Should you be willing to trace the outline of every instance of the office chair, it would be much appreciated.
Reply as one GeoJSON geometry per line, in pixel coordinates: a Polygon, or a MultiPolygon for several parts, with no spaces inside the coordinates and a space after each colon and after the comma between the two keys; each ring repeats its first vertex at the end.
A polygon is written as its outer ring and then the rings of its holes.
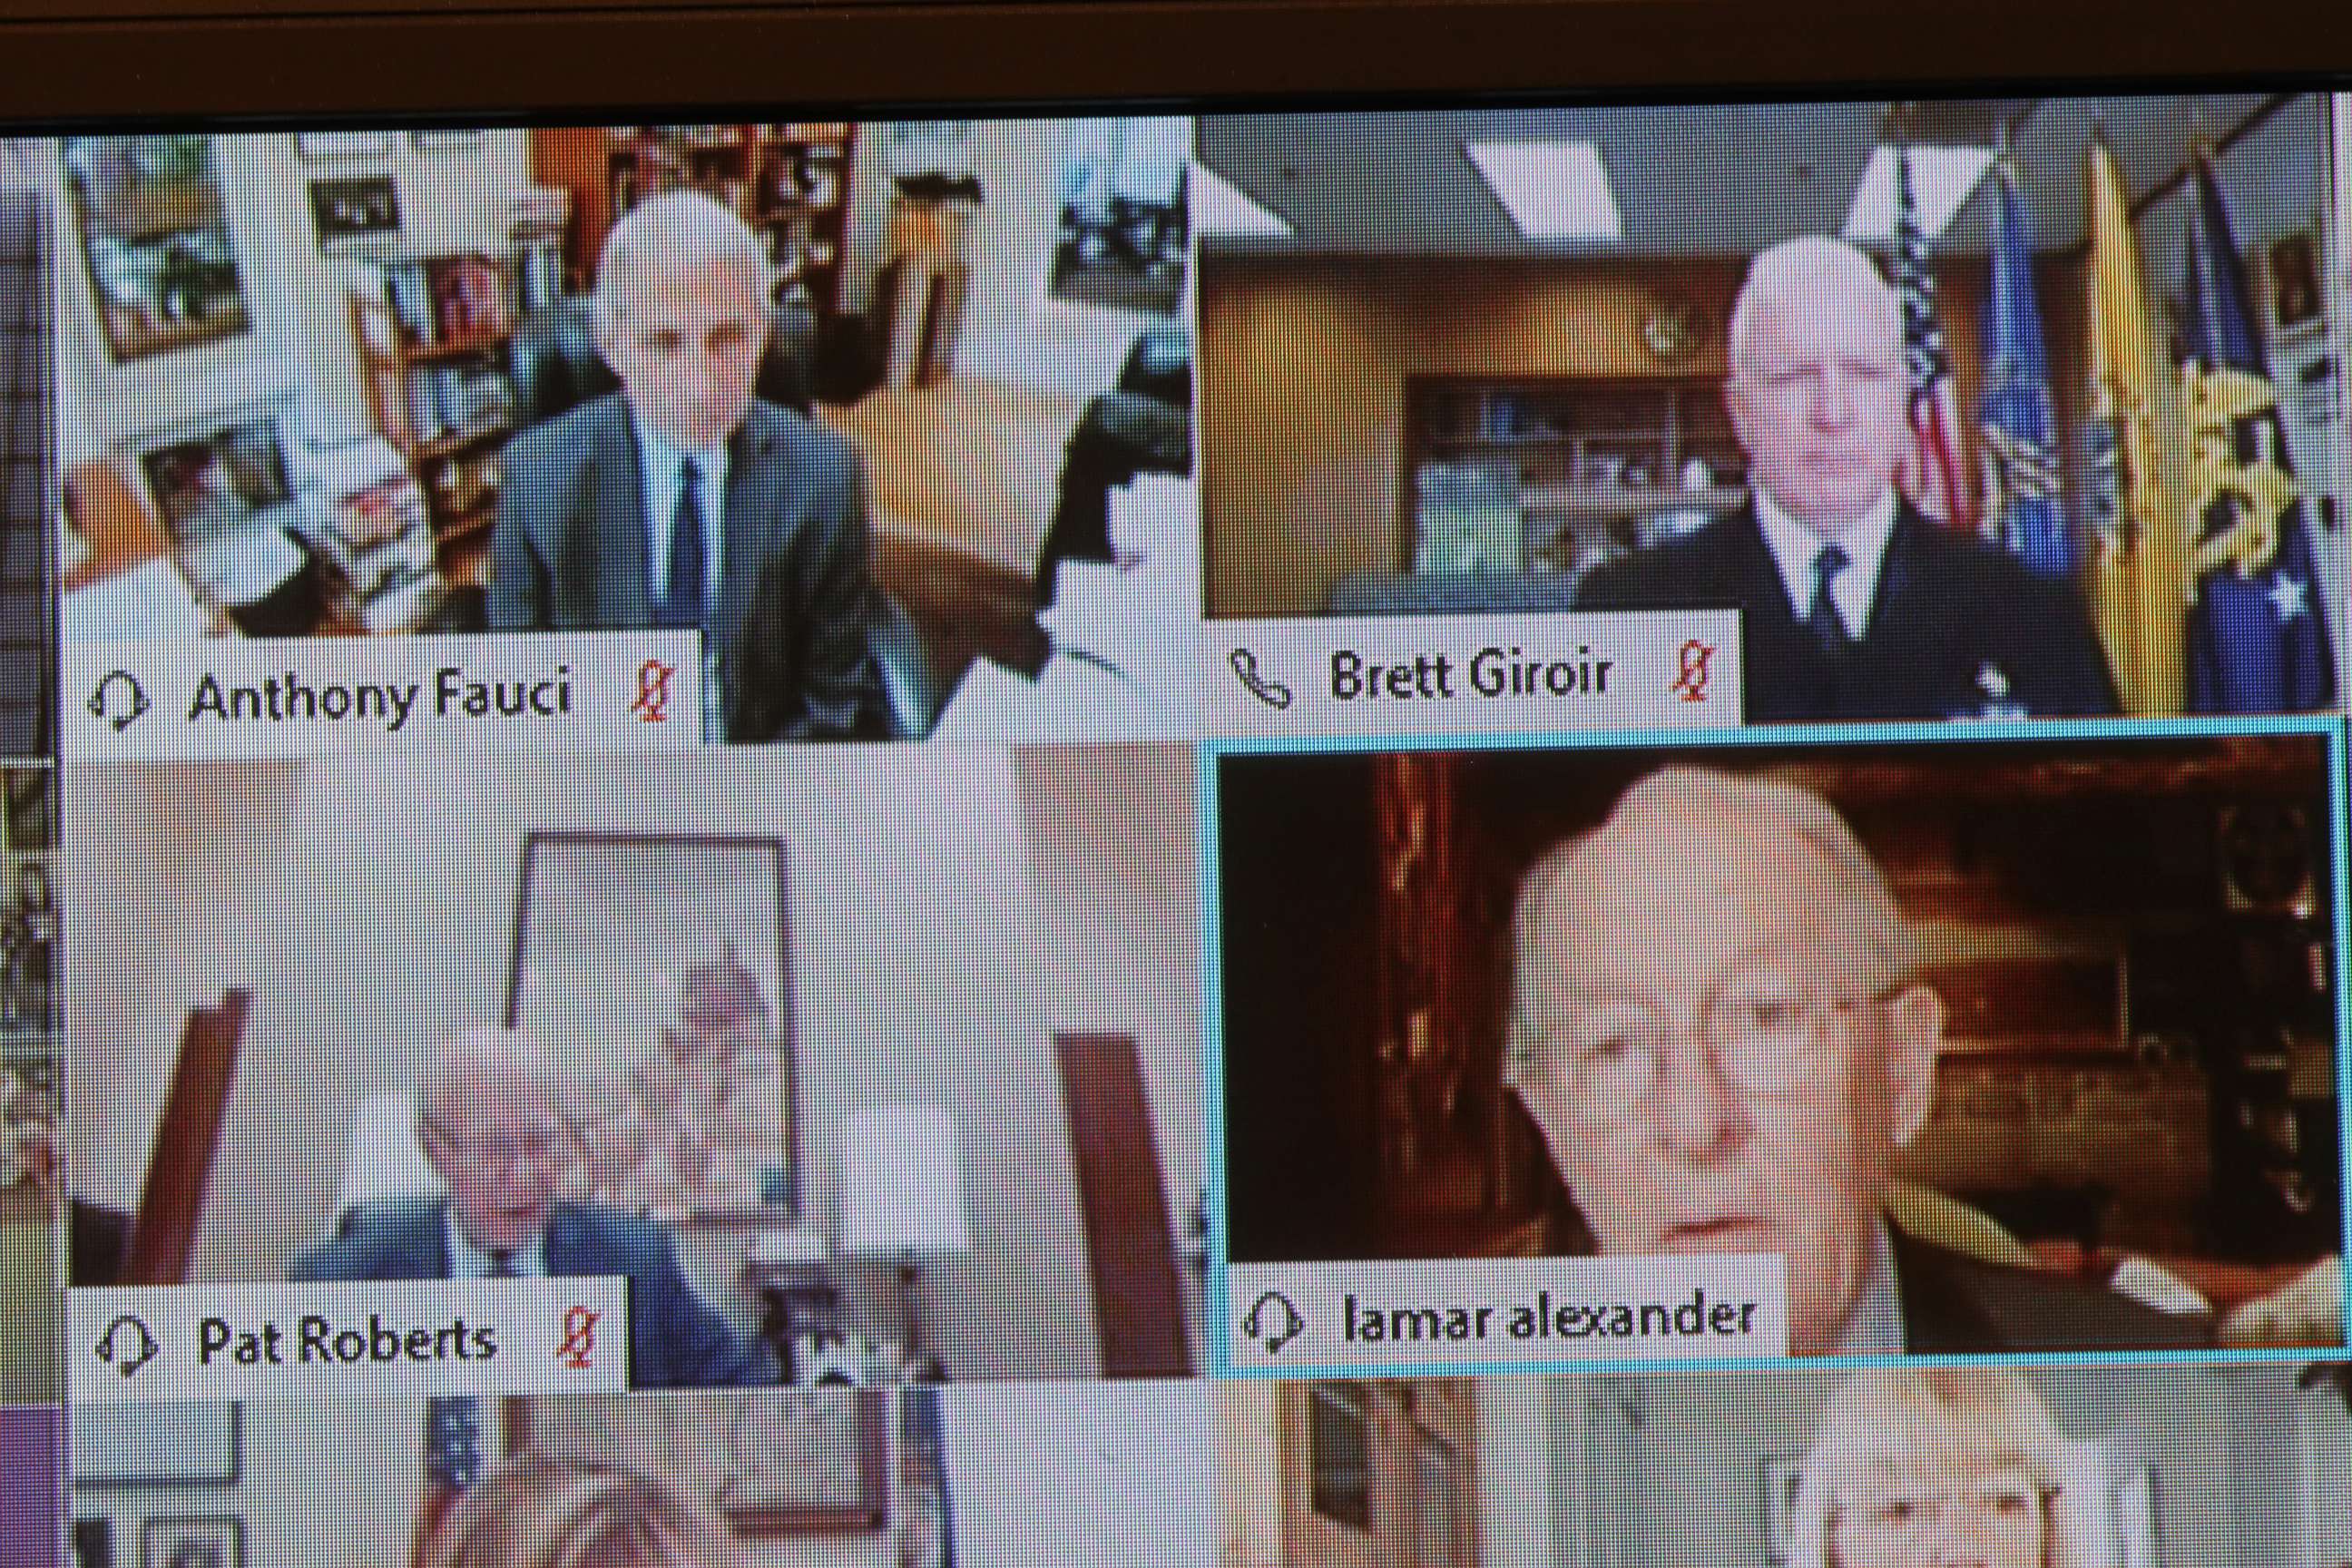
{"type": "MultiPolygon", "coordinates": [[[[564,299],[529,313],[519,322],[509,342],[509,375],[516,399],[515,427],[527,428],[619,387],[619,380],[601,357],[586,298],[564,299]]],[[[867,632],[868,645],[884,689],[892,739],[919,740],[929,733],[941,702],[922,634],[902,605],[877,588],[867,632]]],[[[754,395],[807,418],[813,407],[819,324],[814,309],[797,303],[779,308],[754,383],[754,395]]]]}

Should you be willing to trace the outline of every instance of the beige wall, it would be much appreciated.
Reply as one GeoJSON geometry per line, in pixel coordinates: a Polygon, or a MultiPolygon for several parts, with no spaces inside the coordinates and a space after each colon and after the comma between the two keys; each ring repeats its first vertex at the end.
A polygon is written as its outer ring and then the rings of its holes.
{"type": "MultiPolygon", "coordinates": [[[[73,1126],[75,1168],[93,1195],[122,1205],[135,1197],[184,1007],[234,983],[254,990],[254,1007],[195,1250],[194,1279],[270,1279],[327,1225],[353,1107],[368,1093],[412,1087],[433,1041],[463,1024],[502,1015],[522,841],[531,828],[775,835],[785,842],[808,1221],[830,1233],[837,1220],[839,1135],[851,1110],[901,1100],[943,1105],[960,1124],[975,1253],[927,1268],[927,1330],[957,1377],[1093,1375],[1099,1355],[1060,1084],[1049,1040],[1054,1030],[1135,1029],[1141,1041],[1164,1154],[1196,1161],[1201,1092],[1192,1044],[1192,788],[1187,752],[1094,751],[1033,755],[940,747],[723,753],[599,763],[513,756],[450,768],[448,757],[186,768],[132,766],[74,770],[67,796],[72,822],[114,826],[80,835],[68,875],[68,1059],[77,1082],[121,1085],[73,1126]],[[1070,896],[1095,909],[1118,886],[1157,889],[1119,923],[1090,925],[1054,904],[1070,896]],[[1057,773],[1049,805],[1026,794],[1057,773]]],[[[880,1328],[896,1326],[885,1271],[845,1265],[856,1310],[880,1328]]],[[[709,1290],[746,1322],[753,1314],[716,1251],[689,1248],[709,1290]]]]}
{"type": "MultiPolygon", "coordinates": [[[[1319,615],[1332,586],[1349,572],[1402,570],[1408,555],[1403,421],[1408,377],[1720,377],[1724,368],[1723,325],[1746,263],[1738,258],[1664,263],[1211,257],[1202,260],[1199,332],[1202,511],[1208,614],[1222,616],[1319,615]],[[1643,345],[1641,325],[1658,290],[1673,289],[1697,305],[1706,331],[1693,353],[1664,364],[1643,345]]],[[[1940,304],[1965,411],[1975,393],[1982,280],[1980,263],[1952,268],[1940,285],[1940,304]]],[[[2040,279],[2063,427],[2073,397],[2078,313],[2069,267],[2051,265],[2040,279]]]]}

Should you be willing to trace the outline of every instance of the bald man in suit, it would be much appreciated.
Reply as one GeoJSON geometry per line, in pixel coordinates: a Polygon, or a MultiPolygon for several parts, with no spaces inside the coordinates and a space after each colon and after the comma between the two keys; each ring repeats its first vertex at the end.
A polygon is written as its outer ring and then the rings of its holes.
{"type": "Polygon", "coordinates": [[[2117,710],[2114,682],[2076,589],[2032,574],[2008,554],[1969,534],[1932,523],[1900,497],[1894,478],[1911,443],[1899,301],[1868,256],[1843,241],[1811,236],[1776,246],[1756,258],[1730,319],[1726,405],[1751,464],[1752,499],[1736,513],[1691,533],[1591,569],[1579,584],[1575,605],[1587,610],[1730,608],[1740,611],[1748,721],[2100,716],[2117,710]]]}

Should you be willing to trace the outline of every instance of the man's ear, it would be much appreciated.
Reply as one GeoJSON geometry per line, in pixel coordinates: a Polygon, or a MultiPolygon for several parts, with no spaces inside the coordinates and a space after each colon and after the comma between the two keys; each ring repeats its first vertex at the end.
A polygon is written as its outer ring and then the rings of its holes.
{"type": "Polygon", "coordinates": [[[454,1147],[445,1133],[432,1122],[420,1121],[416,1127],[417,1142],[427,1161],[446,1183],[454,1153],[454,1147]]]}
{"type": "Polygon", "coordinates": [[[1749,437],[1750,411],[1748,405],[1747,390],[1735,374],[1725,378],[1722,388],[1722,402],[1734,430],[1736,438],[1743,450],[1749,450],[1753,447],[1749,437]]]}
{"type": "Polygon", "coordinates": [[[1939,995],[1925,985],[1912,984],[1898,993],[1888,1004],[1887,1068],[1893,1112],[1893,1138],[1898,1147],[1908,1147],[1923,1131],[1933,1110],[1937,1086],[1937,1068],[1941,1053],[1948,1012],[1939,995]]]}

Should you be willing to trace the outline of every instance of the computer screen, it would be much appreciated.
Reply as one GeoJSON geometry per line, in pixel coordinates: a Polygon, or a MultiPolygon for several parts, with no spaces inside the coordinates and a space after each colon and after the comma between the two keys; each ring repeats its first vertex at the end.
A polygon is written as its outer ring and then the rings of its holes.
{"type": "Polygon", "coordinates": [[[543,114],[93,118],[0,145],[11,363],[0,574],[0,934],[8,1563],[146,1568],[996,1568],[2331,1567],[2352,1560],[2352,1386],[2343,1285],[2352,98],[2317,82],[1713,92],[824,109],[799,102],[543,114]]]}

